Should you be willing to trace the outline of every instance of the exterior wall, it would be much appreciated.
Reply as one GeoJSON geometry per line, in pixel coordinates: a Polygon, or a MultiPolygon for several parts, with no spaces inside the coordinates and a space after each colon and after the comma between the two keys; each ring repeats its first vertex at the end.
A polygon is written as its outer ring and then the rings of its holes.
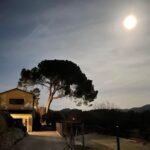
{"type": "Polygon", "coordinates": [[[63,135],[63,127],[62,123],[56,123],[56,130],[62,137],[63,135]]]}
{"type": "Polygon", "coordinates": [[[0,94],[0,109],[7,110],[29,110],[33,109],[33,96],[32,94],[19,90],[16,89],[6,92],[0,94]],[[24,99],[24,104],[9,104],[9,99],[24,99]]]}

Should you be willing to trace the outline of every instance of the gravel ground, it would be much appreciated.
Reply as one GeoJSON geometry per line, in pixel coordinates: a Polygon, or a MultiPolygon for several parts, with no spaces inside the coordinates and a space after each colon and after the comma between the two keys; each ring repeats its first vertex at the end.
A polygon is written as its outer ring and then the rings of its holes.
{"type": "MultiPolygon", "coordinates": [[[[42,131],[40,132],[32,132],[16,145],[11,149],[9,150],[62,150],[66,147],[64,139],[57,134],[57,132],[53,131],[42,131]]],[[[89,134],[85,135],[85,146],[86,146],[85,150],[115,150],[117,149],[116,144],[116,137],[112,136],[108,136],[95,134],[89,134]]],[[[141,142],[134,140],[122,138],[120,138],[120,146],[121,150],[150,150],[150,142],[141,142]]],[[[81,147],[80,147],[75,150],[81,150],[81,147]]]]}
{"type": "Polygon", "coordinates": [[[14,146],[9,150],[63,150],[63,149],[65,146],[64,139],[58,135],[55,131],[42,131],[38,132],[35,132],[29,133],[29,135],[24,138],[24,139],[14,146]]]}
{"type": "MultiPolygon", "coordinates": [[[[116,137],[112,136],[108,136],[95,134],[87,134],[89,135],[85,135],[85,145],[89,147],[90,147],[91,150],[115,150],[117,149],[116,142],[116,137]]],[[[146,141],[148,142],[140,142],[136,140],[127,139],[123,138],[120,138],[120,149],[123,150],[150,150],[150,142],[146,141]]]]}

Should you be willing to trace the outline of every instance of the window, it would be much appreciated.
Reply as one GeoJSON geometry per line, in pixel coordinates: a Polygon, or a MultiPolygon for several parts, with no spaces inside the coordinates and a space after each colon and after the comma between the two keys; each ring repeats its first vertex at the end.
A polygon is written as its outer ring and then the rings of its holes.
{"type": "Polygon", "coordinates": [[[24,99],[9,99],[9,104],[20,105],[24,104],[24,99]]]}

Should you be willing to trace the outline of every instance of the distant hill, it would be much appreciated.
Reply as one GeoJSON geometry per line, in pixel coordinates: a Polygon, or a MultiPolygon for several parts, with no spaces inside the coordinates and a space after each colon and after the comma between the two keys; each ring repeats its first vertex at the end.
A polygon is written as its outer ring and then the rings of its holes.
{"type": "Polygon", "coordinates": [[[140,107],[135,107],[128,109],[123,109],[123,111],[132,111],[139,112],[148,111],[149,110],[150,112],[150,104],[145,105],[140,107]]]}
{"type": "Polygon", "coordinates": [[[82,111],[78,109],[74,109],[66,108],[61,110],[59,111],[61,112],[65,112],[63,113],[67,112],[66,113],[73,111],[82,111]]]}
{"type": "Polygon", "coordinates": [[[66,108],[59,111],[62,112],[67,112],[67,113],[71,111],[71,109],[70,108],[66,108]]]}
{"type": "MultiPolygon", "coordinates": [[[[150,104],[145,105],[140,107],[135,107],[127,109],[118,109],[118,110],[126,112],[128,111],[141,112],[146,111],[150,111],[150,104]]],[[[74,109],[66,108],[59,111],[59,112],[63,114],[67,114],[73,111],[77,111],[77,112],[82,110],[77,109],[74,109]]]]}
{"type": "Polygon", "coordinates": [[[141,107],[136,107],[129,109],[134,111],[137,112],[141,112],[145,111],[150,110],[150,104],[146,104],[148,105],[145,105],[141,107]]]}

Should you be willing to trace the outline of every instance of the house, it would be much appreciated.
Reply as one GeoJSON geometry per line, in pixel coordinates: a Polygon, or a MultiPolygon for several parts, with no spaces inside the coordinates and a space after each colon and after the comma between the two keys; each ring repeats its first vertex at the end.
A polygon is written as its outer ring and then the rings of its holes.
{"type": "Polygon", "coordinates": [[[31,132],[32,131],[34,115],[34,108],[37,107],[37,103],[34,101],[36,100],[34,94],[17,88],[16,88],[0,93],[0,111],[5,111],[9,112],[14,119],[21,120],[26,127],[27,128],[27,132],[31,132]]]}

